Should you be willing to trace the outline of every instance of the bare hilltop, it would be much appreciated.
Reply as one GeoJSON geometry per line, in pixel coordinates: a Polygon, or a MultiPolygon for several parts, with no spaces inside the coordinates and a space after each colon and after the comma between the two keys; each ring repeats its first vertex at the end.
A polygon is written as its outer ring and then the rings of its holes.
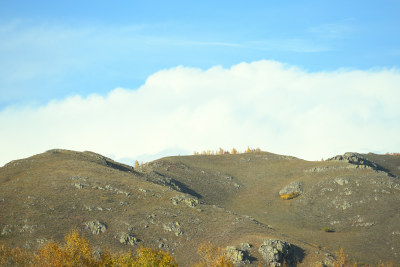
{"type": "Polygon", "coordinates": [[[50,240],[61,241],[71,229],[77,229],[98,249],[105,247],[115,250],[134,250],[141,246],[154,248],[170,252],[181,266],[190,266],[199,261],[197,250],[200,244],[208,242],[225,250],[236,266],[280,266],[284,261],[290,266],[332,266],[341,248],[355,261],[367,264],[389,262],[400,267],[400,157],[396,155],[346,153],[324,161],[307,161],[292,157],[259,151],[231,154],[181,156],[167,157],[134,167],[119,163],[96,153],[56,149],[24,159],[12,161],[0,169],[0,241],[12,247],[17,246],[29,249],[37,249],[50,240]]]}

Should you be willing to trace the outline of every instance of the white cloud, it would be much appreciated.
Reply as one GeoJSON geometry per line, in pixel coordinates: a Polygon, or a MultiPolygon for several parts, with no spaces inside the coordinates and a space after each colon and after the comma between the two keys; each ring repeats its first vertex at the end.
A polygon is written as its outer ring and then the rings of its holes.
{"type": "Polygon", "coordinates": [[[148,78],[145,84],[136,90],[118,88],[113,90],[105,97],[94,95],[84,98],[79,96],[53,101],[44,106],[19,108],[10,106],[0,112],[0,166],[11,160],[32,155],[53,148],[64,148],[82,151],[90,150],[119,159],[142,159],[147,160],[163,151],[186,152],[235,147],[242,151],[249,146],[277,153],[294,155],[301,158],[314,160],[350,151],[366,152],[371,151],[400,151],[400,73],[398,69],[365,71],[341,70],[330,72],[309,73],[297,68],[272,61],[259,61],[251,63],[242,63],[227,69],[218,66],[205,70],[182,67],[159,71],[148,78]]]}

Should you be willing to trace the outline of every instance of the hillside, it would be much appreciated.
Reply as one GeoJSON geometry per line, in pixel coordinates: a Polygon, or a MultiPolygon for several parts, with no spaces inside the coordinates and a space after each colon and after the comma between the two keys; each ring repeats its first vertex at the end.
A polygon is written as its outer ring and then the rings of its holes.
{"type": "Polygon", "coordinates": [[[260,246],[266,239],[278,239],[292,244],[294,259],[304,266],[319,262],[329,266],[333,259],[334,252],[342,248],[358,261],[372,263],[386,260],[400,265],[400,180],[400,156],[349,153],[321,162],[312,162],[290,157],[264,152],[229,155],[204,155],[168,157],[145,164],[135,169],[92,152],[79,152],[55,149],[26,159],[13,161],[0,168],[0,240],[11,246],[20,246],[35,249],[48,240],[60,240],[73,228],[77,228],[98,248],[106,246],[116,250],[148,246],[169,251],[176,257],[181,266],[189,266],[198,260],[196,253],[197,247],[205,240],[222,247],[236,246],[236,253],[243,255],[237,265],[266,265],[266,257],[260,246]],[[284,201],[278,193],[287,186],[286,191],[295,188],[297,197],[284,201]]]}

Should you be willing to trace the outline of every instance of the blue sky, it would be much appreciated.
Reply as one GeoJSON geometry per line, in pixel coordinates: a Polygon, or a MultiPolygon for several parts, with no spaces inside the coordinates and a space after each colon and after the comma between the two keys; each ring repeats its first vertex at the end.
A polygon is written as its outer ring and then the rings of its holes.
{"type": "MultiPolygon", "coordinates": [[[[239,64],[263,61],[279,62],[275,70],[284,73],[294,67],[313,84],[303,85],[308,88],[319,82],[312,79],[322,73],[336,77],[338,72],[355,73],[362,71],[368,78],[389,71],[394,75],[393,81],[397,81],[400,58],[399,15],[400,1],[196,1],[108,1],[0,1],[0,116],[6,119],[25,110],[37,111],[48,108],[51,103],[63,103],[75,97],[86,99],[94,94],[107,99],[117,87],[133,92],[145,86],[149,79],[158,73],[181,66],[187,70],[196,69],[204,72],[217,66],[226,71],[239,64]]],[[[170,146],[161,145],[151,153],[144,148],[130,155],[93,146],[101,152],[119,157],[138,157],[147,153],[156,154],[155,150],[166,151],[190,151],[193,147],[182,147],[177,143],[170,146]]],[[[395,84],[384,88],[380,94],[391,92],[390,99],[397,92],[395,84]]],[[[377,151],[388,148],[380,143],[362,148],[377,151]]],[[[394,125],[399,122],[397,117],[382,115],[379,119],[389,120],[394,125]]],[[[18,135],[3,131],[4,135],[15,136],[13,142],[20,142],[18,135]]],[[[53,145],[68,148],[72,147],[60,141],[53,145]]],[[[398,128],[389,128],[390,133],[399,134],[398,128]]],[[[175,78],[185,80],[188,74],[182,71],[182,76],[175,78]]],[[[132,118],[127,110],[120,117],[132,118]]],[[[373,106],[382,106],[387,102],[376,102],[373,106]]],[[[39,150],[43,147],[27,150],[23,153],[39,150]]],[[[204,104],[214,99],[211,90],[210,97],[204,104]]],[[[312,102],[307,107],[302,112],[313,108],[312,102]]],[[[263,70],[270,67],[254,64],[263,70]]],[[[205,147],[210,140],[204,140],[201,144],[205,147]]],[[[211,88],[197,88],[206,92],[211,88]]],[[[286,123],[276,118],[281,126],[286,123]]],[[[3,123],[2,128],[13,128],[3,123]]],[[[291,85],[279,85],[283,87],[287,89],[291,85]]],[[[399,151],[398,143],[392,143],[399,151]]],[[[351,88],[350,83],[343,86],[351,88]]],[[[81,149],[83,145],[75,147],[81,149]]]]}

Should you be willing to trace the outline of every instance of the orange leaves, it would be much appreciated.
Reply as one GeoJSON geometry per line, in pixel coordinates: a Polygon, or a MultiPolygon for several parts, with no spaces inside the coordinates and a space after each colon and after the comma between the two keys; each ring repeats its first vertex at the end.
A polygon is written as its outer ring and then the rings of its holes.
{"type": "Polygon", "coordinates": [[[281,199],[287,200],[292,199],[299,195],[299,193],[297,192],[292,192],[288,194],[280,194],[281,199]]]}
{"type": "Polygon", "coordinates": [[[193,266],[196,267],[233,267],[233,262],[227,257],[226,252],[225,250],[220,247],[217,247],[208,242],[203,242],[205,243],[200,244],[197,251],[201,258],[201,262],[193,266]]]}

